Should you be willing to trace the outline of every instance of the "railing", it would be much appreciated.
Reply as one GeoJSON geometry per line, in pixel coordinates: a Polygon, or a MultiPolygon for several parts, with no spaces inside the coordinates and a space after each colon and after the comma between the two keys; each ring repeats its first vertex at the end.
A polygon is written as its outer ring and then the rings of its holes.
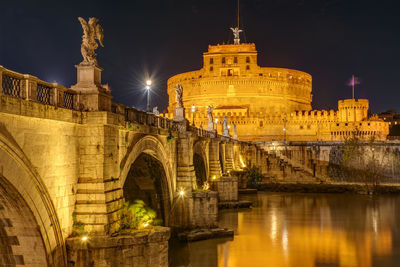
{"type": "Polygon", "coordinates": [[[14,97],[37,102],[48,105],[70,109],[76,109],[77,95],[75,91],[65,88],[65,87],[55,83],[50,83],[40,80],[34,76],[21,74],[4,68],[0,65],[0,94],[2,94],[14,97]]]}
{"type": "MultiPolygon", "coordinates": [[[[137,123],[139,124],[151,126],[159,128],[166,129],[174,130],[174,124],[172,120],[165,118],[161,116],[149,113],[132,108],[125,107],[124,113],[125,117],[125,121],[133,123],[137,123]]],[[[114,105],[114,107],[112,107],[112,111],[116,111],[113,113],[119,113],[118,111],[120,110],[117,105],[114,105]]]]}

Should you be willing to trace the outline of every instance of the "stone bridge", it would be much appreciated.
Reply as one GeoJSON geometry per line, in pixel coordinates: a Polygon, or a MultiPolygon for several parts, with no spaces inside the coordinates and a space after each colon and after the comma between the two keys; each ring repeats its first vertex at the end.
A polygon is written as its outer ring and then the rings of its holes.
{"type": "Polygon", "coordinates": [[[84,70],[78,68],[78,83],[70,88],[40,80],[35,77],[14,72],[0,67],[0,265],[13,266],[17,265],[42,266],[68,266],[66,240],[79,228],[90,236],[110,237],[119,228],[119,212],[126,199],[135,199],[137,194],[143,194],[157,204],[165,226],[177,226],[186,228],[215,226],[217,215],[217,196],[215,192],[198,190],[205,181],[218,181],[232,170],[242,168],[248,159],[262,168],[266,152],[257,146],[190,126],[187,121],[176,121],[111,102],[111,94],[101,83],[100,68],[87,66],[84,70]],[[155,181],[150,181],[142,174],[153,170],[157,169],[160,174],[155,181]],[[201,162],[200,169],[195,170],[194,160],[201,162]],[[184,192],[185,197],[178,202],[178,192],[184,192]]]}

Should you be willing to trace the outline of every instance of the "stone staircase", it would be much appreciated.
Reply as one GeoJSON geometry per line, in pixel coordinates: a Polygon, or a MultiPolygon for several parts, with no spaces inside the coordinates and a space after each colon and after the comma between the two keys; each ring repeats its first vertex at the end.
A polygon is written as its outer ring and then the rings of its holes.
{"type": "Polygon", "coordinates": [[[267,169],[267,176],[274,180],[281,182],[288,182],[315,183],[319,183],[327,181],[327,177],[321,177],[313,174],[313,170],[305,166],[290,159],[284,155],[278,152],[273,153],[269,152],[268,157],[270,163],[267,169]]]}

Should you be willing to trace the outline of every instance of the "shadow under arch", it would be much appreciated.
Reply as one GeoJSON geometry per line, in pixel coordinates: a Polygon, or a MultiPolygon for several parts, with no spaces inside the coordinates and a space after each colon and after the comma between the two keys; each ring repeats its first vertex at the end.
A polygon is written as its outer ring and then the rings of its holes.
{"type": "MultiPolygon", "coordinates": [[[[169,214],[173,199],[173,194],[176,184],[173,178],[172,169],[170,161],[163,145],[160,140],[153,136],[147,135],[138,140],[130,149],[124,161],[123,166],[121,166],[121,174],[120,176],[121,188],[125,189],[125,185],[129,176],[135,170],[131,170],[139,160],[143,166],[143,161],[148,162],[153,158],[155,161],[153,166],[157,166],[157,162],[162,169],[165,176],[160,181],[162,192],[159,191],[158,194],[162,193],[163,203],[164,223],[167,227],[170,221],[169,214]]],[[[124,191],[124,197],[126,194],[124,191]]]]}
{"type": "Polygon", "coordinates": [[[2,184],[9,187],[11,191],[15,189],[14,195],[21,198],[19,202],[23,208],[23,202],[31,212],[39,230],[44,246],[47,262],[49,266],[67,266],[67,261],[65,244],[61,228],[54,205],[43,181],[19,146],[3,125],[0,125],[0,179],[3,179],[2,184]]]}
{"type": "Polygon", "coordinates": [[[193,149],[193,163],[195,170],[197,187],[200,189],[204,182],[208,180],[209,176],[209,171],[208,156],[206,152],[206,148],[204,143],[200,141],[198,141],[194,144],[193,149]]]}

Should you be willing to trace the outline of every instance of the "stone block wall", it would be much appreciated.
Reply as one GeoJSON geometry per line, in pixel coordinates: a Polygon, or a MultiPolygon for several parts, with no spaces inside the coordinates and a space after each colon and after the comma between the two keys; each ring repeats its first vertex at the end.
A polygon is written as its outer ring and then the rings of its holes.
{"type": "Polygon", "coordinates": [[[154,227],[153,229],[133,231],[130,234],[122,235],[116,237],[102,236],[91,236],[85,241],[77,237],[67,239],[68,266],[79,267],[95,266],[98,267],[106,267],[110,266],[117,267],[135,266],[146,267],[168,267],[168,241],[170,237],[170,232],[169,228],[161,227],[154,227]]]}
{"type": "MultiPolygon", "coordinates": [[[[35,168],[45,184],[53,202],[62,229],[63,235],[67,236],[71,233],[73,221],[72,216],[75,206],[78,174],[79,170],[79,142],[81,126],[81,112],[45,105],[39,103],[27,101],[2,95],[0,98],[1,103],[0,108],[1,115],[0,118],[1,131],[15,141],[35,168]]],[[[7,166],[1,166],[4,168],[10,168],[7,166]]]]}
{"type": "Polygon", "coordinates": [[[218,207],[217,192],[208,191],[206,192],[193,192],[193,199],[192,197],[193,205],[193,210],[192,227],[197,228],[208,228],[217,227],[218,223],[217,224],[218,212],[218,207]]]}
{"type": "Polygon", "coordinates": [[[217,192],[209,191],[193,191],[190,196],[182,198],[176,198],[173,207],[173,211],[172,213],[174,217],[173,224],[179,228],[183,229],[204,228],[210,228],[217,227],[218,209],[218,205],[217,192]]]}
{"type": "Polygon", "coordinates": [[[238,201],[238,178],[236,177],[230,177],[224,176],[217,180],[212,182],[212,186],[214,190],[218,192],[218,198],[219,202],[225,202],[238,201]]]}

